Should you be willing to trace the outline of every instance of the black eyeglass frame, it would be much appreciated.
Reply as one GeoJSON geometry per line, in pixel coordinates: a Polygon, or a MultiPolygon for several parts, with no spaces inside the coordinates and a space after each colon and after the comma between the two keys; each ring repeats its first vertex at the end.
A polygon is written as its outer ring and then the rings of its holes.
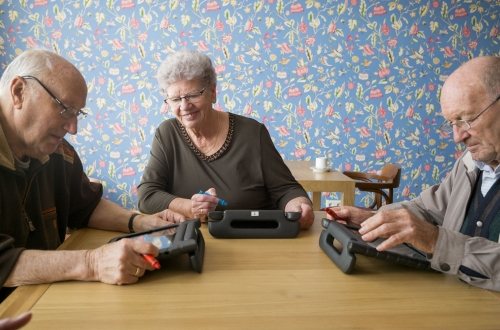
{"type": "Polygon", "coordinates": [[[164,99],[164,103],[168,103],[169,101],[175,104],[176,105],[180,105],[183,99],[187,102],[190,103],[192,98],[197,98],[201,96],[202,96],[206,89],[206,86],[199,91],[187,94],[182,96],[174,97],[166,97],[168,98],[164,99]]]}
{"type": "Polygon", "coordinates": [[[497,102],[500,100],[500,93],[493,102],[492,102],[475,116],[471,119],[465,120],[458,120],[454,122],[447,120],[439,127],[439,131],[440,130],[447,133],[452,133],[453,131],[453,126],[455,126],[466,131],[470,130],[472,127],[472,123],[476,120],[484,113],[489,109],[497,102]]]}
{"type": "Polygon", "coordinates": [[[30,75],[23,75],[25,76],[21,76],[21,78],[26,79],[31,79],[37,81],[38,83],[51,97],[62,109],[59,113],[64,119],[70,119],[75,117],[81,119],[79,118],[84,118],[87,116],[87,112],[83,109],[76,109],[72,107],[66,105],[49,90],[37,77],[30,75]]]}

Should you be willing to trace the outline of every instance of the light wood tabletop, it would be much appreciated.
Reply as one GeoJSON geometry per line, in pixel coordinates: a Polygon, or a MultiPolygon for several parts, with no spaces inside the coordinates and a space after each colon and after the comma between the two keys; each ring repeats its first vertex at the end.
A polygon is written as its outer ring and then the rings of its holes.
{"type": "Polygon", "coordinates": [[[341,205],[354,205],[355,191],[355,181],[349,177],[338,171],[314,172],[311,168],[313,162],[296,160],[292,161],[288,160],[284,162],[289,168],[295,178],[303,187],[307,191],[312,193],[313,210],[319,210],[321,207],[321,192],[341,192],[341,205]]]}
{"type": "MultiPolygon", "coordinates": [[[[321,250],[318,244],[322,212],[316,212],[316,220],[311,230],[302,232],[294,239],[215,239],[208,232],[206,225],[201,226],[206,242],[204,271],[200,275],[190,270],[185,255],[171,261],[159,270],[146,274],[136,285],[116,286],[93,282],[63,282],[50,285],[28,286],[19,288],[0,305],[0,317],[16,315],[31,308],[34,317],[25,329],[301,329],[499,329],[500,294],[470,286],[453,277],[430,271],[417,270],[358,255],[355,271],[350,275],[343,274],[321,250]]],[[[85,229],[75,232],[65,243],[65,249],[79,249],[95,247],[107,242],[115,233],[85,229]]]]}

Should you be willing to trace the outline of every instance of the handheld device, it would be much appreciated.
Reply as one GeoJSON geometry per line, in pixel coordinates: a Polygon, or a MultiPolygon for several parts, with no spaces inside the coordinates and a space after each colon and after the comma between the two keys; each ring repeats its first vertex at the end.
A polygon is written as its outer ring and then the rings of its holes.
{"type": "Polygon", "coordinates": [[[182,254],[187,254],[189,258],[192,269],[201,274],[203,266],[205,247],[204,239],[202,234],[199,230],[200,226],[200,219],[188,220],[181,223],[169,225],[146,231],[122,235],[112,239],[108,242],[114,242],[124,238],[142,239],[153,244],[159,248],[159,254],[157,258],[160,263],[165,259],[182,254]]]}
{"type": "Polygon", "coordinates": [[[333,221],[324,218],[321,223],[324,228],[319,239],[319,245],[325,253],[344,273],[349,274],[353,272],[356,261],[356,254],[360,254],[388,261],[394,263],[421,269],[430,269],[430,263],[426,258],[425,254],[409,245],[403,244],[385,251],[378,251],[375,247],[385,240],[379,239],[372,242],[365,242],[358,232],[359,228],[333,221]]]}
{"type": "Polygon", "coordinates": [[[226,210],[224,211],[214,211],[208,213],[208,227],[211,235],[218,238],[292,238],[297,236],[300,231],[300,225],[299,221],[301,214],[300,212],[286,212],[279,210],[226,210]]]}

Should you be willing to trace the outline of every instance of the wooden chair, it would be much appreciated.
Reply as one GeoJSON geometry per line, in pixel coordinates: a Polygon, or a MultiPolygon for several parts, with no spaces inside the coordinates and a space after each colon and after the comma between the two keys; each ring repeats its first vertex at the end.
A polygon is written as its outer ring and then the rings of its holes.
{"type": "Polygon", "coordinates": [[[356,180],[355,187],[361,191],[370,192],[374,192],[374,201],[369,207],[373,209],[379,209],[385,200],[385,204],[391,204],[393,201],[393,193],[394,189],[399,187],[401,174],[401,167],[397,164],[386,164],[381,170],[380,174],[369,173],[349,171],[345,171],[342,173],[356,180]]]}

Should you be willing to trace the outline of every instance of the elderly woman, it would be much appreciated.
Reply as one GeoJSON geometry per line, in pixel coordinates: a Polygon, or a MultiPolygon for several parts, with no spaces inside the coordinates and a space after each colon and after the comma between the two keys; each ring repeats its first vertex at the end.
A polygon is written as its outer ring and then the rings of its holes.
{"type": "Polygon", "coordinates": [[[162,91],[165,96],[165,102],[176,117],[164,121],[157,129],[152,143],[151,156],[138,189],[140,211],[154,213],[168,208],[189,217],[205,218],[209,211],[229,209],[282,209],[286,211],[301,212],[301,228],[308,228],[312,225],[314,217],[310,200],[306,192],[296,181],[275,148],[268,132],[264,125],[252,119],[231,113],[214,110],[212,106],[216,100],[216,75],[211,61],[206,55],[192,51],[181,51],[172,55],[163,62],[159,68],[157,78],[162,91]]]}

